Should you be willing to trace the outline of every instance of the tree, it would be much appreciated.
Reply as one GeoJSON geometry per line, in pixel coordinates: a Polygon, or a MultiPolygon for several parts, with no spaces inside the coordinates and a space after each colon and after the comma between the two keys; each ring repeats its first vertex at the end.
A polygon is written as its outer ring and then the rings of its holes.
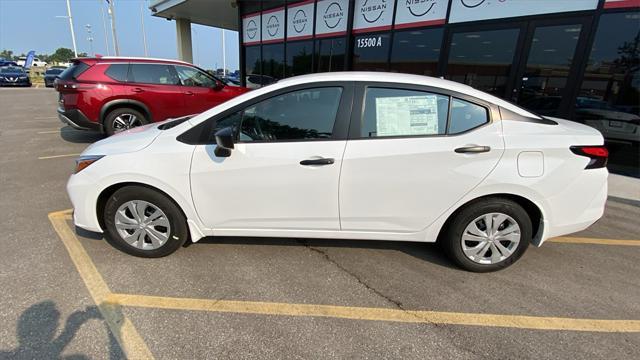
{"type": "Polygon", "coordinates": [[[14,60],[13,51],[4,49],[0,53],[0,58],[3,58],[7,60],[14,60]]]}
{"type": "Polygon", "coordinates": [[[65,63],[71,61],[69,60],[75,57],[73,50],[66,48],[58,48],[49,58],[50,62],[65,63]]]}

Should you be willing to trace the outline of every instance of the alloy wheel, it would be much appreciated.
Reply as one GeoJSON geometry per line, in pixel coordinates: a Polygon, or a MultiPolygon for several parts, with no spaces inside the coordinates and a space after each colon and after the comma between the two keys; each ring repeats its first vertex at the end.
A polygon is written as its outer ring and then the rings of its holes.
{"type": "Polygon", "coordinates": [[[117,116],[113,121],[113,129],[115,133],[127,130],[137,126],[143,125],[139,118],[135,115],[127,113],[124,113],[117,116]]]}
{"type": "Polygon", "coordinates": [[[511,256],[516,250],[521,239],[521,230],[519,225],[511,216],[501,213],[486,213],[478,217],[468,224],[463,233],[461,239],[462,250],[466,257],[475,262],[481,264],[495,264],[505,260],[511,256]]]}

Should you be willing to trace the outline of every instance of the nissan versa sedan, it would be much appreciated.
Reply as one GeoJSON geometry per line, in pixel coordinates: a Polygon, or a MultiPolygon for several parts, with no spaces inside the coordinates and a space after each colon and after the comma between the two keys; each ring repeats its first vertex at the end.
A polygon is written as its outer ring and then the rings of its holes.
{"type": "Polygon", "coordinates": [[[607,153],[601,133],[587,126],[562,119],[541,117],[498,98],[465,85],[441,79],[413,75],[355,72],[316,74],[290,78],[237,97],[196,116],[181,118],[135,128],[91,145],[81,156],[67,186],[74,209],[74,223],[80,228],[103,233],[108,242],[124,252],[140,257],[160,257],[173,253],[187,241],[195,242],[207,236],[240,236],[383,240],[439,242],[448,256],[462,268],[480,273],[505,268],[521,257],[530,243],[539,246],[548,238],[583,230],[602,217],[607,193],[607,153]]]}

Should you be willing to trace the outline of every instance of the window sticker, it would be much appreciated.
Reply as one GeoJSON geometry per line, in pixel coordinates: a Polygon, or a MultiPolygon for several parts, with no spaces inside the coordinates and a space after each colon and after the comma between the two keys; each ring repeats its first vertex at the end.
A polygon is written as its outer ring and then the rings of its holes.
{"type": "Polygon", "coordinates": [[[437,95],[425,95],[423,96],[389,97],[384,97],[376,98],[376,136],[430,135],[438,133],[438,118],[437,95]]]}

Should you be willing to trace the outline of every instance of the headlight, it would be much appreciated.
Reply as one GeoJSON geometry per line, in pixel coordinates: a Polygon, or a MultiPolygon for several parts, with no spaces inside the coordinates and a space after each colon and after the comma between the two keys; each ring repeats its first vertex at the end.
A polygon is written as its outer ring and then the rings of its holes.
{"type": "Polygon", "coordinates": [[[90,165],[102,158],[105,155],[90,155],[86,156],[82,156],[76,160],[76,167],[75,171],[76,175],[78,173],[90,165]]]}

